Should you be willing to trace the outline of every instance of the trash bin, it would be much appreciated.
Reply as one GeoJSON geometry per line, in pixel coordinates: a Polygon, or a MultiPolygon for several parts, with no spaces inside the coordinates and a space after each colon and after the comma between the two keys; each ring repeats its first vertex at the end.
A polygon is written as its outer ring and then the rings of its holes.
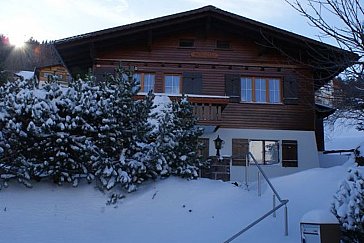
{"type": "Polygon", "coordinates": [[[337,219],[329,211],[323,210],[314,210],[305,214],[301,220],[300,224],[301,234],[301,243],[340,243],[340,239],[341,235],[340,230],[340,226],[337,219]]]}

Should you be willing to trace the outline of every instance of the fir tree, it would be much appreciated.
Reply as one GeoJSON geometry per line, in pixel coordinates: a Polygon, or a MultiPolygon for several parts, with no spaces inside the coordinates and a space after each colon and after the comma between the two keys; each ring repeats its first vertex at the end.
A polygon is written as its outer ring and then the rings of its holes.
{"type": "Polygon", "coordinates": [[[169,161],[173,161],[176,157],[174,153],[174,149],[176,148],[175,136],[174,132],[176,128],[173,122],[173,115],[172,110],[171,103],[168,97],[164,96],[160,96],[155,98],[156,104],[149,117],[149,122],[153,127],[148,136],[150,140],[148,152],[145,154],[146,162],[146,167],[147,165],[149,175],[153,178],[155,178],[160,175],[164,177],[169,176],[171,172],[169,161]]]}
{"type": "Polygon", "coordinates": [[[178,102],[174,102],[172,106],[172,110],[174,115],[173,120],[174,125],[176,129],[174,131],[174,135],[176,143],[175,153],[175,157],[170,165],[171,167],[172,173],[183,177],[192,178],[197,178],[199,169],[203,164],[200,157],[197,152],[199,148],[198,138],[202,135],[203,131],[202,129],[196,126],[196,119],[193,114],[193,107],[188,100],[186,96],[182,96],[181,100],[178,102]]]}
{"type": "Polygon", "coordinates": [[[32,119],[32,109],[35,103],[34,90],[34,84],[32,80],[23,81],[19,80],[12,82],[7,82],[4,87],[1,88],[0,103],[0,126],[1,128],[0,145],[2,153],[0,165],[1,178],[5,180],[5,181],[11,178],[17,178],[19,182],[23,183],[28,186],[30,186],[30,180],[32,173],[32,165],[35,163],[32,151],[32,146],[37,142],[34,136],[28,134],[27,129],[32,119]]]}
{"type": "Polygon", "coordinates": [[[340,223],[343,234],[343,242],[352,242],[357,243],[364,242],[364,177],[358,169],[350,168],[348,172],[347,178],[341,184],[338,190],[334,196],[334,202],[331,209],[332,213],[336,216],[340,223]]]}
{"type": "Polygon", "coordinates": [[[97,154],[94,158],[93,166],[95,170],[95,174],[105,188],[109,189],[118,184],[130,191],[135,190],[137,184],[142,182],[146,176],[146,168],[143,161],[143,155],[146,141],[145,136],[150,129],[147,123],[148,114],[152,105],[152,97],[150,93],[144,100],[135,100],[135,97],[140,88],[139,83],[133,77],[133,69],[124,69],[120,67],[116,71],[116,75],[107,77],[109,78],[101,83],[101,90],[102,94],[98,103],[102,114],[105,115],[99,122],[100,125],[98,133],[98,138],[95,143],[97,150],[97,154]]]}

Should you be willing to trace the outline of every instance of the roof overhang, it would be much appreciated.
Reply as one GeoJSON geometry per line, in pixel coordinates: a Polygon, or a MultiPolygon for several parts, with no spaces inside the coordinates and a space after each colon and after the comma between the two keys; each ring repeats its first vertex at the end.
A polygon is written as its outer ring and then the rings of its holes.
{"type": "Polygon", "coordinates": [[[315,108],[316,114],[318,114],[320,118],[325,118],[329,116],[334,113],[335,113],[336,109],[331,107],[326,106],[319,104],[315,104],[315,108]]]}
{"type": "Polygon", "coordinates": [[[250,38],[254,38],[258,42],[267,46],[278,50],[295,61],[306,65],[314,71],[316,81],[319,86],[331,79],[353,64],[358,59],[357,55],[339,48],[290,32],[253,20],[219,9],[213,6],[207,6],[197,9],[175,14],[135,23],[98,31],[58,40],[54,44],[68,69],[74,74],[79,70],[84,70],[92,66],[96,57],[95,48],[103,48],[112,45],[117,45],[128,40],[132,42],[136,40],[142,40],[146,41],[156,34],[164,34],[170,31],[180,31],[184,29],[188,29],[194,26],[202,25],[206,31],[213,28],[217,28],[246,36],[247,30],[250,38]]]}

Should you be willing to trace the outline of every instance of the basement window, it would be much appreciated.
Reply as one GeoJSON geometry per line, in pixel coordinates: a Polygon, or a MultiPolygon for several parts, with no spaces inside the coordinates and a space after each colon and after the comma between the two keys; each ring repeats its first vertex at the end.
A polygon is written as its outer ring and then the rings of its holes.
{"type": "Polygon", "coordinates": [[[179,47],[189,48],[190,47],[194,47],[194,40],[192,39],[181,39],[179,42],[179,47]]]}
{"type": "MultiPolygon", "coordinates": [[[[253,155],[259,164],[274,164],[279,163],[279,143],[278,141],[258,140],[250,140],[249,143],[249,150],[253,155]]],[[[250,161],[251,163],[254,161],[250,161]]]]}

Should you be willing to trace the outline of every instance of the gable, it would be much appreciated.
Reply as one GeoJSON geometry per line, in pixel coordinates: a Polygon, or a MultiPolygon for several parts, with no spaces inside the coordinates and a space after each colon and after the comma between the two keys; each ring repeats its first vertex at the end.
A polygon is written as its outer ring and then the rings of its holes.
{"type": "MultiPolygon", "coordinates": [[[[130,49],[143,47],[146,50],[156,49],[159,38],[168,38],[190,30],[199,30],[194,34],[201,38],[207,38],[217,31],[224,30],[229,36],[238,36],[239,39],[244,40],[249,39],[261,47],[263,53],[271,52],[273,49],[289,55],[294,59],[313,68],[315,72],[314,76],[324,79],[329,79],[336,75],[345,69],[350,64],[340,65],[333,65],[329,67],[325,66],[321,63],[315,63],[312,59],[312,55],[323,55],[329,60],[336,64],[340,63],[340,59],[353,60],[358,58],[351,53],[335,47],[307,38],[252,20],[218,9],[212,6],[208,6],[199,9],[140,22],[132,24],[104,30],[56,41],[55,45],[69,70],[74,74],[77,72],[86,72],[88,68],[94,64],[96,58],[105,53],[102,52],[122,46],[130,49]]],[[[201,52],[195,55],[201,57],[201,52]]],[[[149,57],[146,53],[145,57],[149,57]]]]}
{"type": "Polygon", "coordinates": [[[145,39],[134,40],[131,44],[128,40],[121,40],[116,43],[106,43],[95,46],[95,59],[121,59],[146,60],[150,61],[157,60],[161,62],[166,61],[178,60],[180,62],[189,62],[194,63],[199,62],[222,63],[236,65],[244,65],[249,66],[267,63],[283,63],[287,59],[275,50],[265,48],[247,35],[242,36],[216,28],[212,28],[210,32],[205,35],[200,33],[205,29],[199,25],[194,28],[182,29],[167,35],[157,35],[153,36],[153,41],[149,42],[145,39]],[[181,47],[180,42],[184,40],[188,40],[193,41],[193,47],[181,47]],[[229,44],[229,48],[217,48],[218,42],[224,42],[229,44]]]}

